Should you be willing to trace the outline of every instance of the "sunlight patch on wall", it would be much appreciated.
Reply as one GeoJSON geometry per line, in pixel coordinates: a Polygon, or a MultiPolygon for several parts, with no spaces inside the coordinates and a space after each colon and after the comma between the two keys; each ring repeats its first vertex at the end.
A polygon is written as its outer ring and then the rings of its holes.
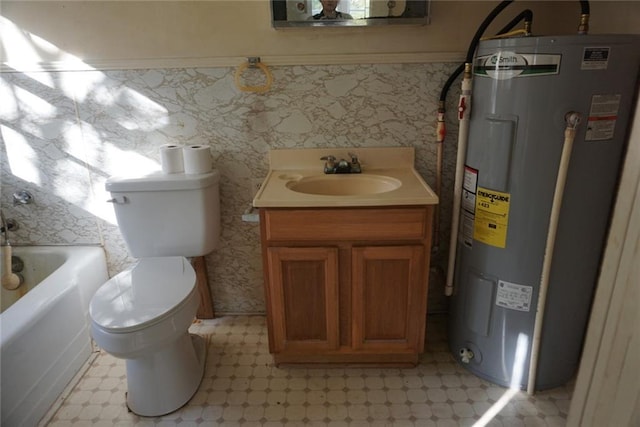
{"type": "Polygon", "coordinates": [[[163,128],[169,124],[168,112],[166,108],[138,92],[126,86],[126,83],[109,80],[101,71],[86,71],[84,72],[74,72],[62,73],[60,77],[60,87],[67,96],[74,99],[80,110],[87,103],[105,107],[104,112],[120,126],[127,130],[151,131],[163,128]]]}
{"type": "Polygon", "coordinates": [[[169,123],[167,110],[140,94],[127,88],[123,90],[122,96],[125,100],[127,106],[133,109],[136,114],[132,115],[127,118],[123,117],[119,120],[119,124],[124,128],[128,130],[133,130],[150,131],[162,128],[169,123]],[[144,114],[139,114],[144,111],[144,114]]]}
{"type": "Polygon", "coordinates": [[[132,150],[126,150],[109,141],[105,141],[103,136],[88,123],[82,123],[83,144],[86,150],[86,160],[89,168],[98,169],[102,172],[91,174],[93,193],[93,197],[87,198],[82,207],[92,214],[114,225],[116,221],[112,205],[106,201],[112,198],[105,188],[105,183],[109,176],[126,176],[134,173],[141,175],[161,169],[159,163],[144,156],[132,150]]]}
{"type": "MultiPolygon", "coordinates": [[[[133,88],[126,77],[118,78],[99,71],[41,37],[23,29],[0,15],[0,53],[3,69],[10,72],[5,79],[0,72],[0,130],[6,155],[3,173],[11,185],[21,186],[20,180],[33,184],[58,204],[48,208],[65,212],[72,205],[111,224],[116,224],[112,205],[106,201],[112,197],[104,188],[107,177],[146,173],[160,169],[159,163],[139,151],[139,142],[155,131],[164,131],[172,125],[166,108],[133,88]]],[[[188,123],[194,130],[197,125],[188,123]]]]}
{"type": "MultiPolygon", "coordinates": [[[[86,69],[87,65],[83,63],[80,59],[63,51],[48,41],[38,36],[20,28],[7,18],[0,16],[0,43],[4,52],[3,64],[15,70],[23,70],[27,69],[35,71],[44,69],[41,64],[56,62],[65,63],[67,67],[75,65],[79,68],[86,69]]],[[[43,80],[42,83],[53,86],[51,81],[43,80]]]]}
{"type": "Polygon", "coordinates": [[[7,121],[11,121],[16,120],[19,116],[17,104],[17,101],[13,95],[12,90],[12,86],[7,83],[2,79],[0,79],[0,98],[3,102],[0,102],[0,118],[7,121]]]}
{"type": "Polygon", "coordinates": [[[114,145],[107,143],[104,151],[107,162],[104,165],[105,169],[110,171],[110,175],[121,176],[134,175],[143,175],[160,169],[158,162],[150,159],[132,150],[124,150],[114,145]]]}
{"type": "Polygon", "coordinates": [[[21,179],[38,185],[42,185],[41,178],[37,165],[37,154],[34,149],[30,146],[29,141],[20,133],[4,125],[0,125],[0,133],[5,144],[9,166],[11,173],[21,179]]]}
{"type": "Polygon", "coordinates": [[[39,96],[17,86],[13,86],[13,95],[15,99],[14,105],[17,110],[16,113],[19,118],[20,130],[24,131],[37,138],[48,139],[52,132],[47,132],[59,121],[56,118],[58,110],[57,108],[39,96]]]}

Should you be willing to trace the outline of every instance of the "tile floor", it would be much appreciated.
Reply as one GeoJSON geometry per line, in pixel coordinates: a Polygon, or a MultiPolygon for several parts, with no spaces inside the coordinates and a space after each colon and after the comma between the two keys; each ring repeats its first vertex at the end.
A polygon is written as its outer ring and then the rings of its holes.
{"type": "Polygon", "coordinates": [[[186,406],[171,414],[155,418],[140,417],[128,412],[125,403],[126,380],[124,362],[101,351],[74,387],[67,392],[59,407],[45,425],[49,427],[76,426],[303,426],[484,426],[565,426],[573,385],[539,393],[532,397],[521,391],[510,391],[475,377],[456,364],[448,352],[445,339],[445,317],[430,315],[427,328],[427,352],[422,356],[420,365],[411,369],[337,368],[275,368],[268,350],[265,318],[260,316],[236,316],[196,322],[191,331],[206,337],[210,343],[205,376],[197,393],[186,406]],[[489,415],[496,406],[500,408],[494,416],[489,415]]]}

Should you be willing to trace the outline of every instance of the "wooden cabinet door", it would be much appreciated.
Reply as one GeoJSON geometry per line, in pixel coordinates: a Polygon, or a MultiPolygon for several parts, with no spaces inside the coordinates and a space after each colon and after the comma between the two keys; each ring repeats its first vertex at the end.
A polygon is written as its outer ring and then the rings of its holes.
{"type": "Polygon", "coordinates": [[[424,329],[425,319],[422,315],[426,309],[426,288],[424,247],[419,245],[404,246],[356,247],[352,249],[352,311],[353,321],[352,336],[354,349],[381,352],[422,352],[424,345],[424,329]]]}
{"type": "Polygon", "coordinates": [[[272,318],[273,351],[277,353],[285,351],[290,354],[297,352],[306,353],[333,350],[339,348],[338,311],[338,249],[330,247],[301,248],[297,247],[270,247],[267,251],[267,259],[269,270],[270,310],[272,318]]]}

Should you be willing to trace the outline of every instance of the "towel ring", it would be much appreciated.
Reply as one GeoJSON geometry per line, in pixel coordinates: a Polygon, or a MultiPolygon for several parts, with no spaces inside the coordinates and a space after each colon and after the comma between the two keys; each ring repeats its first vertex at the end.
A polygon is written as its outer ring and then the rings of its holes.
{"type": "Polygon", "coordinates": [[[239,90],[246,92],[263,93],[269,91],[273,81],[272,73],[264,63],[260,62],[260,58],[252,57],[247,59],[249,61],[240,65],[237,69],[235,75],[235,83],[239,90]],[[250,86],[244,85],[241,80],[242,73],[248,68],[259,68],[265,75],[266,81],[264,85],[260,86],[250,86]]]}

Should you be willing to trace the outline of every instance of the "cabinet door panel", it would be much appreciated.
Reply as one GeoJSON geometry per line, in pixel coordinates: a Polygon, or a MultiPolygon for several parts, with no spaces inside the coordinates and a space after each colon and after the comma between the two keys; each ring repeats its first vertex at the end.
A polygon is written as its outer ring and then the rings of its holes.
{"type": "Polygon", "coordinates": [[[424,306],[423,277],[424,247],[417,246],[359,247],[353,249],[353,275],[352,279],[353,289],[353,348],[386,351],[418,350],[420,342],[420,334],[423,333],[421,311],[424,306]]]}
{"type": "Polygon", "coordinates": [[[339,346],[338,323],[338,270],[337,266],[338,252],[337,248],[298,248],[279,247],[268,249],[269,276],[272,298],[270,303],[273,316],[274,351],[314,351],[335,349],[339,346]]]}

